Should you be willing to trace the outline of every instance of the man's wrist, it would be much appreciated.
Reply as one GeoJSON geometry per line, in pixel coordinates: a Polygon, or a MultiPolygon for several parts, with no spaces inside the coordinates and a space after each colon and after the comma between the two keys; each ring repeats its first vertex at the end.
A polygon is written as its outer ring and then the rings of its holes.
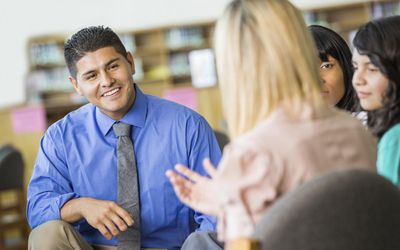
{"type": "Polygon", "coordinates": [[[84,206],[87,200],[88,199],[84,197],[80,197],[80,198],[75,199],[76,205],[75,203],[76,208],[75,206],[76,212],[75,210],[76,214],[80,217],[80,219],[84,217],[84,213],[85,211],[84,206]]]}
{"type": "Polygon", "coordinates": [[[78,198],[72,199],[65,203],[60,212],[61,216],[61,219],[70,223],[73,223],[80,220],[80,219],[84,218],[84,214],[85,210],[84,206],[86,203],[88,198],[86,198],[80,197],[82,198],[78,198]]]}

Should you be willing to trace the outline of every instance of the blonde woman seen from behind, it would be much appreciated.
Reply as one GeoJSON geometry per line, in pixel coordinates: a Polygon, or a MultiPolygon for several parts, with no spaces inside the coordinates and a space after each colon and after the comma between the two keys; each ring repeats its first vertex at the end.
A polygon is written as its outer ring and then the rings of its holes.
{"type": "Polygon", "coordinates": [[[201,176],[181,165],[174,167],[180,174],[170,170],[167,174],[178,197],[185,203],[198,211],[218,217],[218,235],[220,239],[231,240],[250,236],[253,232],[255,225],[273,202],[282,195],[308,180],[325,172],[336,169],[354,168],[375,169],[376,153],[375,139],[365,130],[359,122],[348,114],[326,104],[322,99],[317,66],[318,57],[300,12],[286,0],[235,0],[229,4],[226,10],[217,23],[215,34],[215,48],[224,110],[232,142],[226,147],[217,171],[206,159],[204,166],[211,178],[201,176]]]}

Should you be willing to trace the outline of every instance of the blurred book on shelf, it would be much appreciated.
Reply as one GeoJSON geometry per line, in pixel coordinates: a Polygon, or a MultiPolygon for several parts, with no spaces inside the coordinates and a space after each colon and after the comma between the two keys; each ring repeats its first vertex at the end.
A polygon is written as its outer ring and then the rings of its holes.
{"type": "Polygon", "coordinates": [[[169,69],[172,77],[190,76],[190,70],[188,54],[183,52],[181,53],[175,53],[169,56],[169,69]]]}
{"type": "Polygon", "coordinates": [[[375,2],[371,3],[371,13],[372,19],[375,19],[388,16],[399,15],[400,13],[400,1],[389,1],[385,2],[375,2]]]}
{"type": "Polygon", "coordinates": [[[149,69],[148,70],[145,76],[145,80],[151,81],[149,80],[166,79],[170,75],[169,71],[167,67],[162,65],[158,65],[160,66],[155,66],[149,69]]]}
{"type": "Polygon", "coordinates": [[[327,19],[328,19],[327,14],[323,12],[308,11],[304,11],[303,13],[303,17],[307,25],[319,25],[327,27],[330,27],[330,25],[327,19]]]}
{"type": "Polygon", "coordinates": [[[29,52],[30,54],[30,64],[34,67],[42,68],[47,67],[62,66],[65,64],[64,61],[63,48],[60,47],[58,43],[52,42],[48,42],[50,43],[41,43],[32,45],[29,52]]]}
{"type": "Polygon", "coordinates": [[[26,96],[28,104],[36,104],[41,102],[40,93],[48,91],[73,91],[73,85],[68,81],[69,73],[67,67],[55,67],[57,68],[35,70],[29,73],[26,79],[26,96]]]}
{"type": "Polygon", "coordinates": [[[173,28],[166,32],[166,42],[167,48],[172,49],[177,49],[187,47],[198,47],[203,46],[205,42],[203,34],[203,30],[199,27],[187,27],[183,28],[173,28]]]}

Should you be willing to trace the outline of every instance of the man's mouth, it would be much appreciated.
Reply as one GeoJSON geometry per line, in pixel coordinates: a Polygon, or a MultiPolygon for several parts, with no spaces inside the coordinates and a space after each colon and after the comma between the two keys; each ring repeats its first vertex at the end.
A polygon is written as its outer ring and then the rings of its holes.
{"type": "Polygon", "coordinates": [[[102,94],[102,98],[103,97],[111,96],[119,92],[121,88],[119,87],[117,88],[115,88],[102,94]]]}

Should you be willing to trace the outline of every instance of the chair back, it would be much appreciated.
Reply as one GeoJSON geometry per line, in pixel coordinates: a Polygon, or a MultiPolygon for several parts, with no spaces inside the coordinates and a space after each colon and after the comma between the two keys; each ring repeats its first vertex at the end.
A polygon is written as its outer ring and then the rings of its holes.
{"type": "Polygon", "coordinates": [[[7,145],[0,148],[0,192],[5,190],[23,188],[24,172],[24,165],[21,153],[10,145],[7,145]]]}
{"type": "Polygon", "coordinates": [[[308,182],[285,195],[270,207],[265,215],[256,228],[254,235],[261,243],[261,249],[286,250],[335,250],[339,249],[344,250],[385,250],[400,249],[400,190],[390,182],[377,174],[363,170],[342,170],[327,173],[308,182]]]}
{"type": "Polygon", "coordinates": [[[27,243],[29,232],[26,217],[25,215],[26,203],[24,184],[24,164],[21,153],[16,149],[9,145],[7,145],[0,148],[0,249],[5,250],[27,249],[27,243]]]}

